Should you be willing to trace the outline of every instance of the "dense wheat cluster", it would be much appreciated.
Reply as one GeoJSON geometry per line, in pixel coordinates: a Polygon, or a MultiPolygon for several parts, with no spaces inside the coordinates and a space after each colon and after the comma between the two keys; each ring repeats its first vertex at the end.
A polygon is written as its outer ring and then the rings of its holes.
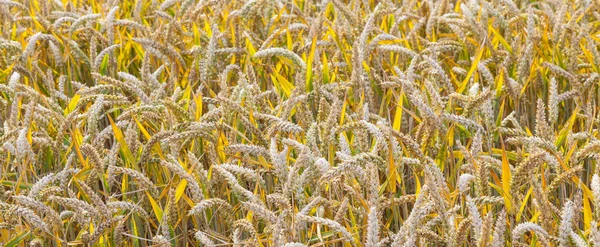
{"type": "Polygon", "coordinates": [[[600,143],[598,131],[600,127],[600,5],[590,0],[548,0],[537,2],[518,0],[247,0],[88,0],[0,0],[0,242],[7,246],[323,246],[600,246],[600,143]]]}

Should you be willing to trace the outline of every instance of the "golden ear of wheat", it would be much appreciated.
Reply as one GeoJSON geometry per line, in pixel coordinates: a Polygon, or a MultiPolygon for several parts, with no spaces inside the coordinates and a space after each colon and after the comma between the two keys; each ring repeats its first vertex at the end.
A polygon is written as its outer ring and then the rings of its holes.
{"type": "Polygon", "coordinates": [[[577,245],[600,244],[598,225],[600,199],[598,94],[599,88],[598,12],[591,1],[448,1],[275,1],[261,0],[241,1],[147,0],[125,1],[0,1],[0,183],[0,242],[12,245],[74,244],[122,246],[155,245],[309,246],[314,245],[383,246],[434,246],[577,245]]]}

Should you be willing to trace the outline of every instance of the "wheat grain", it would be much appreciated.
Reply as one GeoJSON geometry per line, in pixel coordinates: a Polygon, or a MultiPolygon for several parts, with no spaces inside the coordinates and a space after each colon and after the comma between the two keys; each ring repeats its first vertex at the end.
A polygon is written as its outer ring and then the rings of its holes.
{"type": "Polygon", "coordinates": [[[524,3],[508,1],[381,1],[238,1],[88,1],[79,3],[12,1],[0,0],[0,79],[0,156],[3,160],[0,211],[1,243],[45,245],[59,243],[130,245],[287,246],[330,245],[380,246],[530,246],[580,246],[600,243],[597,224],[600,188],[595,161],[598,157],[598,60],[596,22],[600,17],[590,1],[524,3]]]}
{"type": "Polygon", "coordinates": [[[172,157],[168,158],[172,161],[167,161],[161,160],[160,164],[165,167],[167,168],[174,173],[180,176],[181,179],[185,179],[189,185],[192,196],[195,201],[199,201],[203,199],[204,197],[202,190],[197,182],[193,176],[192,176],[180,166],[176,159],[172,157]]]}
{"type": "Polygon", "coordinates": [[[254,57],[258,58],[262,58],[270,56],[281,56],[291,60],[294,64],[298,66],[302,69],[306,69],[306,65],[302,59],[296,54],[286,49],[280,48],[270,48],[263,50],[259,51],[254,54],[254,57]]]}

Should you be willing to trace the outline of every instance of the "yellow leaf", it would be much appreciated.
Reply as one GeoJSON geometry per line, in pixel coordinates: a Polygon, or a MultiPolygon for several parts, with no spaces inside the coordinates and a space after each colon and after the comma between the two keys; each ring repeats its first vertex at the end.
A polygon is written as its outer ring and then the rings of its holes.
{"type": "Polygon", "coordinates": [[[580,46],[583,52],[589,63],[596,72],[598,71],[593,55],[588,51],[583,43],[580,43],[580,46]]]}
{"type": "Polygon", "coordinates": [[[519,212],[517,216],[516,215],[516,220],[518,223],[526,206],[529,198],[533,190],[533,186],[532,188],[531,186],[523,201],[519,210],[519,212]]]}
{"type": "MultiPolygon", "coordinates": [[[[273,84],[278,91],[283,91],[283,89],[280,84],[276,77],[277,76],[275,76],[271,74],[272,75],[269,75],[273,84]]],[[[286,96],[288,95],[285,91],[283,92],[287,95],[286,96]]]]}
{"type": "Polygon", "coordinates": [[[250,55],[250,56],[254,56],[254,55],[256,52],[256,50],[248,38],[246,38],[246,46],[250,55]]]}
{"type": "Polygon", "coordinates": [[[394,119],[393,125],[393,129],[399,131],[401,126],[402,111],[403,99],[403,91],[401,91],[397,101],[397,104],[394,119]]]}
{"type": "Polygon", "coordinates": [[[87,164],[87,163],[83,157],[83,156],[79,148],[79,147],[82,143],[81,136],[82,136],[78,128],[75,128],[71,133],[71,135],[73,142],[72,144],[76,151],[76,153],[79,159],[85,167],[87,164]]]}
{"type": "MultiPolygon", "coordinates": [[[[237,42],[236,37],[236,35],[231,35],[231,44],[232,42],[233,46],[236,46],[237,42]]],[[[231,22],[229,26],[230,32],[231,33],[235,33],[235,31],[234,22],[231,22]]]]}
{"type": "Polygon", "coordinates": [[[290,96],[291,92],[295,87],[292,83],[289,82],[286,78],[282,76],[277,72],[276,71],[275,75],[280,86],[288,98],[290,96]]]}
{"type": "Polygon", "coordinates": [[[145,192],[148,198],[153,209],[153,211],[159,222],[163,221],[162,220],[163,211],[155,201],[149,193],[147,190],[146,192],[145,192]]]}
{"type": "Polygon", "coordinates": [[[583,193],[583,206],[584,206],[583,210],[584,218],[584,222],[585,230],[587,230],[591,227],[592,215],[593,215],[587,194],[588,193],[583,193]]]}
{"type": "Polygon", "coordinates": [[[395,193],[396,191],[396,181],[397,181],[396,177],[396,173],[397,173],[393,155],[391,141],[389,144],[388,158],[389,166],[389,174],[388,178],[389,182],[389,188],[390,192],[395,193]]]}
{"type": "Polygon", "coordinates": [[[496,29],[494,29],[491,25],[489,26],[488,27],[490,31],[491,31],[504,47],[505,48],[511,53],[512,53],[512,48],[504,38],[500,35],[496,29]]]}
{"type": "Polygon", "coordinates": [[[370,65],[369,67],[366,61],[363,61],[362,63],[363,67],[367,73],[370,73],[370,65]]]}
{"type": "Polygon", "coordinates": [[[481,60],[485,47],[484,45],[487,38],[488,37],[486,37],[481,45],[476,57],[472,64],[472,65],[467,75],[463,81],[461,86],[458,90],[458,93],[462,93],[466,88],[468,84],[469,80],[473,74],[477,69],[480,60],[481,60]]]}
{"type": "Polygon", "coordinates": [[[195,98],[196,107],[195,114],[195,119],[197,122],[202,115],[202,110],[203,106],[202,95],[197,95],[195,98]]]}
{"type": "Polygon", "coordinates": [[[566,140],[567,137],[569,133],[571,133],[574,124],[577,116],[578,114],[575,113],[579,112],[579,106],[576,106],[575,110],[572,112],[574,112],[570,117],[567,123],[561,130],[558,137],[557,136],[556,143],[555,143],[557,147],[561,146],[566,140]]]}
{"type": "Polygon", "coordinates": [[[221,160],[225,160],[226,155],[224,151],[228,144],[227,138],[225,136],[223,132],[221,132],[217,143],[217,153],[221,160]]]}
{"type": "Polygon", "coordinates": [[[420,193],[421,189],[421,184],[417,174],[416,173],[414,177],[415,177],[416,186],[415,195],[417,195],[417,197],[420,193]]]}
{"type": "Polygon", "coordinates": [[[344,103],[343,103],[341,115],[340,120],[340,124],[343,124],[345,118],[347,105],[347,101],[348,100],[344,99],[344,103]]]}
{"type": "Polygon", "coordinates": [[[338,47],[338,48],[341,52],[349,70],[351,71],[353,65],[349,55],[347,52],[352,50],[351,48],[349,49],[344,45],[343,40],[340,40],[338,36],[336,31],[329,25],[327,25],[328,30],[328,34],[334,39],[338,47]]]}
{"type": "Polygon", "coordinates": [[[317,37],[315,36],[313,36],[311,45],[311,49],[307,60],[306,63],[307,67],[306,76],[306,86],[307,90],[310,90],[312,86],[311,84],[312,80],[313,73],[312,72],[312,65],[314,58],[315,48],[316,50],[317,37]]]}
{"type": "Polygon", "coordinates": [[[175,200],[177,203],[185,191],[185,189],[187,185],[187,180],[183,179],[182,179],[176,189],[175,194],[175,200]]]}
{"type": "MultiPolygon", "coordinates": [[[[187,83],[186,88],[183,93],[182,98],[183,99],[188,99],[189,101],[191,94],[191,87],[190,83],[187,83]]],[[[182,107],[186,110],[188,110],[189,104],[186,104],[182,107]]]]}
{"type": "Polygon", "coordinates": [[[31,4],[31,6],[29,14],[35,25],[35,28],[38,30],[45,30],[45,29],[37,20],[35,13],[39,12],[35,9],[39,9],[39,6],[37,1],[34,1],[32,6],[31,4]]]}
{"type": "Polygon", "coordinates": [[[322,80],[324,84],[330,83],[331,79],[329,74],[329,70],[327,56],[325,52],[324,51],[321,57],[322,57],[322,80]]]}
{"type": "Polygon", "coordinates": [[[196,25],[196,23],[191,23],[193,24],[192,28],[194,40],[195,45],[200,45],[200,34],[196,25]]]}
{"type": "Polygon", "coordinates": [[[78,101],[79,103],[80,96],[81,95],[78,94],[74,95],[68,105],[65,109],[64,111],[64,115],[66,115],[70,113],[74,110],[77,105],[78,101]]]}
{"type": "Polygon", "coordinates": [[[120,149],[123,153],[126,159],[129,163],[133,164],[134,169],[139,170],[136,163],[135,162],[135,157],[129,148],[122,132],[119,127],[118,128],[110,116],[111,115],[107,115],[108,118],[113,130],[115,139],[119,142],[120,146],[120,149]]]}
{"type": "Polygon", "coordinates": [[[510,187],[511,177],[510,164],[509,164],[505,149],[503,140],[501,139],[500,138],[502,150],[501,148],[502,154],[502,190],[504,191],[503,196],[505,203],[506,208],[509,213],[512,213],[512,202],[511,204],[512,199],[510,195],[510,187]]]}
{"type": "Polygon", "coordinates": [[[140,130],[146,139],[148,140],[152,137],[150,135],[145,128],[137,119],[134,115],[133,118],[137,125],[140,130]]]}
{"type": "Polygon", "coordinates": [[[292,40],[291,34],[289,30],[290,29],[286,29],[286,42],[288,50],[293,50],[293,46],[294,42],[292,40]]]}
{"type": "Polygon", "coordinates": [[[17,29],[16,22],[14,22],[12,27],[11,34],[11,39],[14,40],[16,39],[17,33],[17,29]]]}
{"type": "Polygon", "coordinates": [[[504,70],[500,70],[496,84],[496,97],[499,97],[502,93],[502,89],[504,82],[504,77],[503,79],[504,70]]]}
{"type": "Polygon", "coordinates": [[[274,166],[269,165],[266,159],[261,155],[259,155],[258,158],[259,163],[265,168],[270,169],[274,168],[272,167],[274,166]]]}
{"type": "Polygon", "coordinates": [[[209,37],[212,37],[212,30],[210,25],[208,24],[210,23],[207,17],[205,15],[203,19],[204,21],[204,30],[209,37]]]}

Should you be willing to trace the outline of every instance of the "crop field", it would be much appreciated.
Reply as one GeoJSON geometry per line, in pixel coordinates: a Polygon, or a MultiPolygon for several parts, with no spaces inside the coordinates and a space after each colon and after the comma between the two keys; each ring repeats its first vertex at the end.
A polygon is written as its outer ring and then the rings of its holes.
{"type": "Polygon", "coordinates": [[[0,246],[118,246],[311,247],[458,246],[481,247],[520,246],[600,246],[600,1],[580,0],[143,0],[0,0],[0,246]]]}

